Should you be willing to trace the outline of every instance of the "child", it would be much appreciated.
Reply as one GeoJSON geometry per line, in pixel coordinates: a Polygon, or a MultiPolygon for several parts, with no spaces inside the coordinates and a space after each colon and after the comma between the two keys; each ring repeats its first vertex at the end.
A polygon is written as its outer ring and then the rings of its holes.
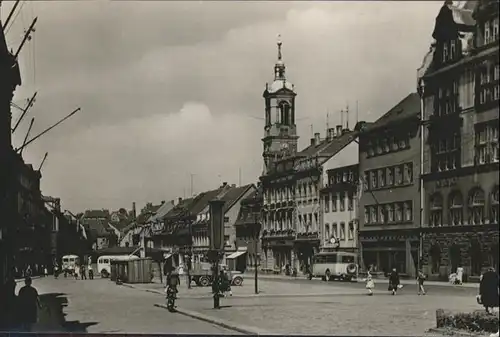
{"type": "Polygon", "coordinates": [[[373,295],[374,281],[373,281],[371,273],[368,270],[367,277],[365,280],[366,284],[366,288],[368,291],[368,295],[371,296],[373,295]]]}
{"type": "Polygon", "coordinates": [[[425,295],[426,293],[423,285],[426,278],[425,274],[421,271],[423,270],[419,270],[418,273],[417,277],[418,287],[418,295],[425,295]]]}

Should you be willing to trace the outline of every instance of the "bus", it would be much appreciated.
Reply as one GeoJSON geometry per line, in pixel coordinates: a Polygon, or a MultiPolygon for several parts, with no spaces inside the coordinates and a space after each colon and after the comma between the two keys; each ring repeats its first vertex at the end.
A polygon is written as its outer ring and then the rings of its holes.
{"type": "Polygon", "coordinates": [[[61,270],[64,274],[65,276],[68,274],[72,275],[75,269],[75,266],[79,264],[79,257],[76,255],[66,255],[62,257],[62,266],[61,270]]]}
{"type": "Polygon", "coordinates": [[[122,261],[128,261],[140,258],[135,255],[103,255],[98,258],[97,263],[97,270],[100,274],[102,278],[108,278],[111,274],[111,261],[115,260],[122,261]]]}
{"type": "Polygon", "coordinates": [[[344,281],[357,281],[359,267],[356,262],[357,260],[357,254],[346,252],[320,252],[322,253],[315,254],[313,258],[312,277],[320,277],[325,281],[336,279],[344,281]]]}

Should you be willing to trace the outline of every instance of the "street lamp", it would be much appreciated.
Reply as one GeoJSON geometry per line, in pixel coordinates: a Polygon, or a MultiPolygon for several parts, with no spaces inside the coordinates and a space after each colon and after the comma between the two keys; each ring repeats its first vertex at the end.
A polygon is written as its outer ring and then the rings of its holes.
{"type": "Polygon", "coordinates": [[[419,236],[418,258],[417,269],[418,267],[417,275],[420,270],[423,257],[423,239],[422,232],[424,217],[424,205],[425,201],[424,186],[423,178],[424,170],[424,147],[425,141],[424,137],[425,101],[424,93],[425,89],[425,83],[423,78],[420,78],[418,85],[418,93],[420,97],[420,175],[420,209],[419,236]]]}
{"type": "Polygon", "coordinates": [[[258,209],[258,201],[257,194],[255,194],[254,199],[253,207],[254,219],[253,229],[254,253],[254,268],[255,266],[254,275],[254,290],[255,294],[259,294],[258,287],[258,270],[259,260],[258,247],[258,243],[261,226],[260,220],[257,216],[257,210],[258,212],[262,211],[258,209]]]}

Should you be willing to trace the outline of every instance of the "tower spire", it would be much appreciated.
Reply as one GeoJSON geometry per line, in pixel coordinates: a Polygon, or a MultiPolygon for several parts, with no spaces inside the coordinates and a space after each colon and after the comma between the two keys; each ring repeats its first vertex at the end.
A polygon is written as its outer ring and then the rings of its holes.
{"type": "Polygon", "coordinates": [[[276,61],[275,68],[275,80],[285,80],[285,66],[283,61],[282,60],[282,51],[281,47],[282,47],[281,35],[279,33],[277,37],[278,56],[277,63],[276,61]]]}

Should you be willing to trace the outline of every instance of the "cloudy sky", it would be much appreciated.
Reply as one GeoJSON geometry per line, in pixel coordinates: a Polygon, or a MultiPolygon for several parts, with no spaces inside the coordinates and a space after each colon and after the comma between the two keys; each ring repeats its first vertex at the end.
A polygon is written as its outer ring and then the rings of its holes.
{"type": "MultiPolygon", "coordinates": [[[[37,91],[37,101],[15,136],[15,145],[21,144],[31,117],[36,117],[32,135],[36,134],[80,106],[82,111],[28,147],[24,154],[26,161],[38,166],[46,151],[49,155],[43,169],[42,187],[44,195],[61,196],[64,208],[78,211],[88,208],[129,208],[133,200],[141,206],[148,201],[156,202],[189,195],[192,173],[195,193],[216,187],[223,181],[238,183],[240,168],[243,183],[255,182],[262,170],[263,101],[262,95],[266,82],[272,81],[274,64],[277,55],[276,36],[281,33],[288,79],[294,83],[297,91],[297,110],[301,148],[309,142],[312,123],[315,132],[325,133],[326,112],[330,110],[330,124],[340,123],[339,111],[349,103],[352,111],[359,100],[359,120],[373,121],[415,89],[417,69],[429,48],[434,21],[442,2],[388,1],[338,2],[291,2],[115,1],[45,2],[25,1],[12,26],[7,28],[8,43],[15,49],[35,15],[38,20],[33,38],[22,51],[20,62],[24,83],[16,92],[13,102],[24,107],[27,98],[37,91]]],[[[1,15],[4,21],[12,4],[3,2],[1,15]]],[[[351,114],[351,126],[355,121],[355,114],[351,114]]],[[[15,121],[19,112],[13,111],[15,121]]]]}

